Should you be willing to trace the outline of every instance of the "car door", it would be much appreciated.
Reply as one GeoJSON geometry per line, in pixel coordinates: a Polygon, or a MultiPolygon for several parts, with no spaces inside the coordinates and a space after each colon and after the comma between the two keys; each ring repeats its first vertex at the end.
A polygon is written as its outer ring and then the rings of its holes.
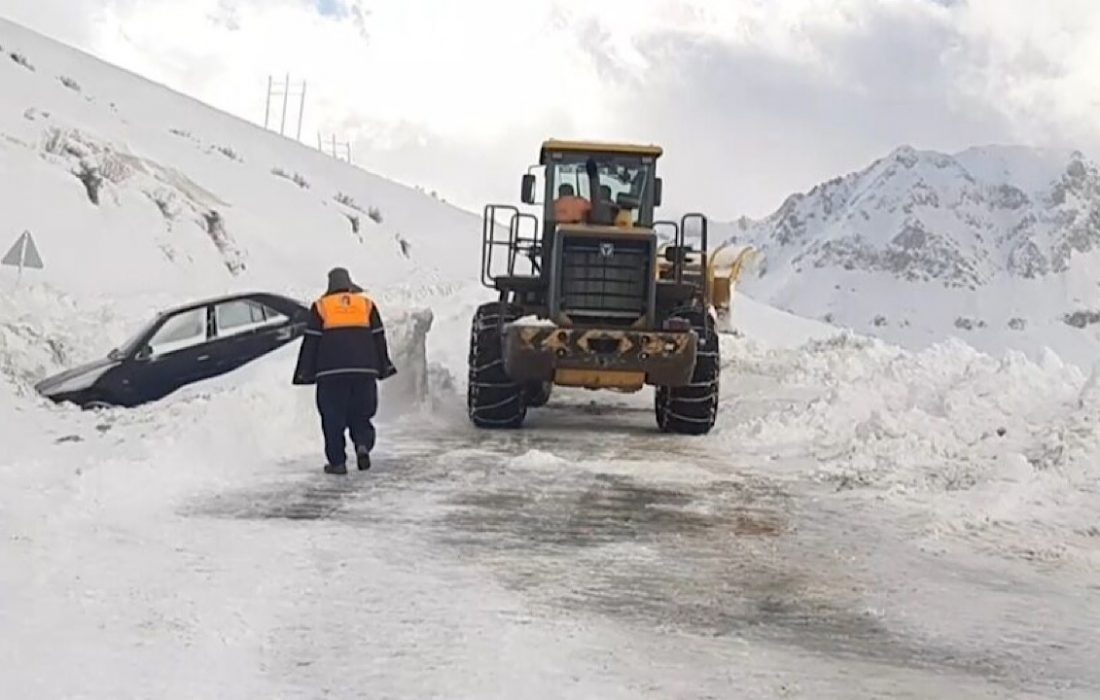
{"type": "Polygon", "coordinates": [[[124,369],[127,385],[137,404],[160,399],[185,385],[198,380],[212,368],[214,358],[210,351],[210,306],[203,306],[176,312],[164,319],[141,348],[127,361],[124,369]]]}
{"type": "Polygon", "coordinates": [[[212,347],[218,373],[229,372],[275,349],[279,344],[279,333],[284,330],[285,318],[265,305],[250,299],[234,299],[215,305],[213,314],[215,338],[212,347]]]}

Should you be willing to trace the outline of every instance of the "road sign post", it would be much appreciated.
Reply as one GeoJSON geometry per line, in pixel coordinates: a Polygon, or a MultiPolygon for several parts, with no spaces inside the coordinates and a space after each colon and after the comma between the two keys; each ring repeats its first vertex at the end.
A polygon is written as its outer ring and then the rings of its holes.
{"type": "Polygon", "coordinates": [[[0,265],[9,266],[14,266],[18,268],[18,280],[21,281],[24,268],[43,269],[44,264],[30,231],[25,231],[0,261],[0,265]]]}

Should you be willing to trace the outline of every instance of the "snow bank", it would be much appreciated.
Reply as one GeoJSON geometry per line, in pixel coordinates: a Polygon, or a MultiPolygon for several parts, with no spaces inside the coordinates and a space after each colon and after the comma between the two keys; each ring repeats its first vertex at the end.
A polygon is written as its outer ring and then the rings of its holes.
{"type": "Polygon", "coordinates": [[[748,340],[727,339],[724,349],[728,372],[754,372],[775,378],[781,387],[775,394],[793,397],[754,417],[745,418],[736,412],[736,397],[725,397],[728,410],[719,425],[719,435],[728,448],[776,455],[805,454],[813,458],[815,476],[838,490],[875,494],[930,510],[935,517],[929,533],[953,532],[974,535],[996,530],[1013,532],[1013,547],[1028,552],[1052,548],[1051,532],[1087,545],[1100,510],[1094,497],[1100,476],[1100,406],[1095,377],[1089,379],[1080,369],[1048,354],[1043,362],[1033,362],[1016,352],[997,360],[955,340],[915,353],[847,333],[793,349],[768,349],[748,340]]]}
{"type": "Polygon", "coordinates": [[[841,333],[841,329],[822,322],[807,319],[762,303],[739,291],[734,296],[729,314],[721,322],[720,332],[740,335],[755,342],[773,347],[796,347],[812,340],[832,337],[841,333]]]}

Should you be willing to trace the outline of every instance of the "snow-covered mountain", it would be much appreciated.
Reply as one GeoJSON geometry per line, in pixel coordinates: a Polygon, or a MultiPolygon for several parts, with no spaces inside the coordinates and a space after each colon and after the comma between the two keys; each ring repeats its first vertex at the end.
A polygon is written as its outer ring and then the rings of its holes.
{"type": "Polygon", "coordinates": [[[761,221],[742,220],[722,231],[737,239],[754,243],[766,254],[756,276],[743,283],[745,292],[800,314],[823,319],[911,346],[923,346],[954,334],[988,352],[1014,348],[1036,353],[1046,346],[1074,361],[1090,361],[1100,350],[1100,333],[1094,325],[1100,306],[1100,168],[1081,153],[994,146],[970,149],[952,156],[902,147],[864,170],[820,184],[808,192],[791,196],[774,214],[761,221]]]}

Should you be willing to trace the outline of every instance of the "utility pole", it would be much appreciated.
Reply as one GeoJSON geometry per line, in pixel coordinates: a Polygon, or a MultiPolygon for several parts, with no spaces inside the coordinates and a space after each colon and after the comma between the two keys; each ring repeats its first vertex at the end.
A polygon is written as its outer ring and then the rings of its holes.
{"type": "Polygon", "coordinates": [[[304,80],[302,84],[300,108],[298,123],[297,136],[296,140],[300,142],[303,122],[303,118],[306,100],[306,83],[304,80]]]}
{"type": "Polygon", "coordinates": [[[335,159],[340,160],[339,153],[345,153],[348,164],[352,163],[352,145],[350,140],[346,142],[337,140],[337,135],[333,134],[327,140],[319,130],[317,137],[317,146],[318,150],[335,159]]]}
{"type": "Polygon", "coordinates": [[[283,102],[282,107],[280,128],[279,133],[285,137],[286,131],[289,101],[290,97],[300,97],[297,131],[297,140],[301,141],[301,134],[304,122],[304,115],[307,87],[306,80],[301,83],[300,92],[292,91],[290,73],[285,76],[285,82],[277,86],[274,82],[273,76],[269,75],[266,105],[265,110],[265,129],[270,129],[272,97],[282,97],[283,102]]]}
{"type": "Polygon", "coordinates": [[[265,120],[264,127],[266,131],[269,127],[271,103],[273,82],[273,77],[269,75],[265,112],[265,120]]]}
{"type": "Polygon", "coordinates": [[[287,107],[290,89],[290,76],[288,72],[286,79],[285,89],[283,95],[284,97],[283,102],[282,121],[280,131],[280,135],[285,135],[285,130],[287,107]]]}

